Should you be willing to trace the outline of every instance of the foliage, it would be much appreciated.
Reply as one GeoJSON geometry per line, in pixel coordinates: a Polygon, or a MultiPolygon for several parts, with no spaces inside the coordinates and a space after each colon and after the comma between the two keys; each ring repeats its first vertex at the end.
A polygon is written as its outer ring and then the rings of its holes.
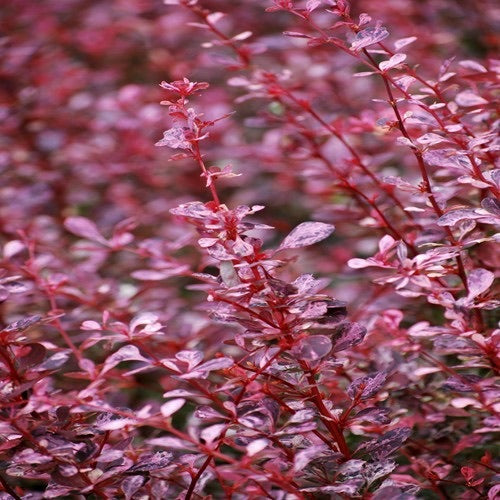
{"type": "Polygon", "coordinates": [[[499,425],[498,337],[494,280],[498,267],[496,226],[500,218],[496,95],[498,63],[493,57],[495,6],[491,1],[268,0],[182,0],[50,1],[1,6],[6,35],[1,42],[1,170],[0,477],[1,499],[84,498],[385,499],[450,498],[494,500],[500,494],[494,437],[499,425]]]}

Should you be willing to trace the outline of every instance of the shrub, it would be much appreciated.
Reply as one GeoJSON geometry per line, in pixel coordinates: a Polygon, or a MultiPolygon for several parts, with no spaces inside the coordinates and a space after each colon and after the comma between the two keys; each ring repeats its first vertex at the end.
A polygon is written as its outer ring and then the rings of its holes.
{"type": "Polygon", "coordinates": [[[499,493],[494,433],[498,428],[498,336],[494,282],[497,265],[495,226],[500,218],[496,92],[498,64],[493,58],[495,5],[483,0],[481,13],[469,2],[289,0],[232,2],[187,0],[96,2],[75,0],[67,4],[54,1],[3,7],[8,35],[2,42],[2,146],[2,244],[0,363],[0,498],[277,498],[495,499],[499,493]]]}

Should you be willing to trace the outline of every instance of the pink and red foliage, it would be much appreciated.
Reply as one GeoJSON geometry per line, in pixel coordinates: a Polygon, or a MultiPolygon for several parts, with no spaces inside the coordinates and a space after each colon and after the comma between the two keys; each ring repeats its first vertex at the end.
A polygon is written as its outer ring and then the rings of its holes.
{"type": "Polygon", "coordinates": [[[341,0],[116,0],[43,1],[1,5],[0,114],[0,225],[1,268],[0,273],[0,499],[84,498],[385,499],[496,499],[500,493],[494,436],[499,426],[499,335],[494,278],[498,271],[497,226],[500,219],[498,152],[498,60],[494,60],[498,8],[493,1],[341,0]]]}

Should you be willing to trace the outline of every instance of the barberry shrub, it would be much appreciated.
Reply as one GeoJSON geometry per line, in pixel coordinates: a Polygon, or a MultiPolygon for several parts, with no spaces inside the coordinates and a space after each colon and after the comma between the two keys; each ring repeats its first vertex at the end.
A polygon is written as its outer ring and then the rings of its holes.
{"type": "Polygon", "coordinates": [[[6,35],[0,44],[1,175],[0,380],[0,498],[251,499],[496,499],[500,494],[495,444],[499,421],[497,301],[493,285],[498,262],[496,227],[500,218],[497,126],[498,64],[494,57],[496,7],[493,1],[341,0],[184,0],[50,1],[1,6],[6,35]]]}

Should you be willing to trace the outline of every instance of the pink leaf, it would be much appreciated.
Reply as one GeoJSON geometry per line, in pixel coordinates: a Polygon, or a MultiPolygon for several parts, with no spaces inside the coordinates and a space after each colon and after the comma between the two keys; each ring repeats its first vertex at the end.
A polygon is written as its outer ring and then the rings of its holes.
{"type": "Polygon", "coordinates": [[[127,470],[127,473],[138,472],[145,472],[162,469],[168,465],[172,460],[173,455],[168,452],[157,452],[152,454],[144,456],[134,465],[127,470]]]}
{"type": "Polygon", "coordinates": [[[354,380],[349,386],[347,390],[347,394],[351,399],[360,398],[362,401],[368,399],[377,393],[384,384],[386,380],[387,376],[384,372],[379,372],[374,375],[368,375],[354,380]]]}
{"type": "Polygon", "coordinates": [[[321,241],[331,235],[335,229],[333,225],[320,222],[305,222],[300,224],[294,229],[291,232],[284,240],[279,247],[278,250],[305,247],[321,241]]]}
{"type": "Polygon", "coordinates": [[[208,373],[212,371],[224,369],[232,366],[235,362],[231,359],[226,357],[216,358],[217,359],[210,360],[196,367],[193,372],[182,375],[181,377],[187,379],[199,377],[206,377],[208,373]]]}
{"type": "Polygon", "coordinates": [[[379,64],[379,68],[383,71],[386,71],[397,66],[403,62],[406,58],[406,54],[399,53],[394,55],[387,61],[384,61],[379,64]]]}
{"type": "Polygon", "coordinates": [[[136,492],[138,491],[144,482],[145,482],[146,478],[140,475],[136,475],[127,478],[122,481],[121,488],[125,496],[125,500],[131,500],[136,492]]]}
{"type": "Polygon", "coordinates": [[[373,266],[377,266],[377,263],[373,260],[357,258],[349,259],[347,263],[349,267],[355,269],[359,269],[368,267],[373,266]]]}
{"type": "Polygon", "coordinates": [[[354,346],[362,342],[366,334],[367,330],[358,323],[346,323],[341,325],[338,332],[334,335],[333,340],[333,352],[339,352],[346,349],[354,346]]]}
{"type": "Polygon", "coordinates": [[[254,441],[253,441],[247,445],[247,455],[251,457],[255,455],[264,449],[268,446],[270,441],[267,439],[262,438],[254,441]]]}
{"type": "Polygon", "coordinates": [[[488,71],[487,70],[484,66],[473,60],[464,60],[459,62],[459,65],[465,68],[481,73],[485,73],[488,71]]]}
{"type": "Polygon", "coordinates": [[[380,42],[389,36],[389,33],[385,27],[381,26],[367,28],[357,33],[355,38],[351,45],[350,49],[354,51],[359,51],[366,47],[380,42]]]}
{"type": "Polygon", "coordinates": [[[308,0],[306,3],[306,10],[309,12],[311,12],[318,8],[321,5],[322,1],[323,0],[308,0]]]}
{"type": "Polygon", "coordinates": [[[417,37],[413,36],[412,37],[408,37],[397,40],[394,44],[395,49],[398,50],[399,50],[405,46],[406,46],[412,43],[417,40],[417,37]]]}
{"type": "Polygon", "coordinates": [[[196,366],[203,360],[203,353],[199,351],[185,350],[175,353],[175,358],[180,361],[188,364],[188,370],[192,370],[196,366]]]}
{"type": "Polygon", "coordinates": [[[455,101],[459,106],[464,107],[480,106],[488,103],[488,101],[480,96],[469,90],[461,92],[455,97],[455,101]]]}
{"type": "Polygon", "coordinates": [[[477,219],[481,216],[477,214],[471,209],[454,209],[456,210],[451,210],[440,217],[437,222],[438,226],[451,226],[462,220],[477,219]]]}
{"type": "Polygon", "coordinates": [[[67,230],[76,235],[94,241],[107,245],[108,243],[107,241],[101,234],[94,223],[88,219],[84,217],[74,216],[76,217],[69,217],[64,221],[64,225],[67,230]]]}
{"type": "Polygon", "coordinates": [[[149,360],[143,357],[140,353],[138,348],[132,345],[126,345],[119,349],[114,353],[107,358],[101,371],[101,376],[113,368],[120,363],[124,361],[138,361],[149,362],[149,360]]]}
{"type": "Polygon", "coordinates": [[[173,127],[163,133],[163,138],[159,141],[155,143],[155,146],[167,146],[173,149],[190,149],[191,145],[186,139],[185,134],[183,129],[179,127],[173,127]]]}
{"type": "Polygon", "coordinates": [[[299,360],[314,361],[323,358],[328,355],[332,348],[332,342],[326,335],[313,335],[312,336],[302,339],[293,347],[292,352],[299,360]]]}
{"type": "Polygon", "coordinates": [[[169,417],[178,411],[185,404],[186,400],[182,398],[175,398],[177,399],[172,399],[162,405],[160,409],[161,412],[164,417],[169,417]]]}
{"type": "Polygon", "coordinates": [[[247,39],[251,36],[252,36],[252,32],[250,31],[245,31],[236,35],[231,39],[235,40],[240,41],[247,39]]]}
{"type": "Polygon", "coordinates": [[[221,12],[213,12],[209,14],[208,14],[206,18],[208,22],[214,24],[218,21],[225,16],[225,14],[221,12]]]}
{"type": "Polygon", "coordinates": [[[379,248],[379,252],[383,255],[385,255],[389,250],[393,248],[396,242],[390,235],[386,235],[380,239],[378,246],[379,248]]]}
{"type": "Polygon", "coordinates": [[[471,271],[468,276],[467,281],[469,292],[467,297],[470,301],[477,296],[487,291],[491,286],[494,280],[494,274],[486,269],[479,268],[471,271]]]}
{"type": "Polygon", "coordinates": [[[227,424],[217,424],[210,426],[203,429],[200,436],[205,442],[209,444],[218,439],[223,431],[227,428],[227,424]]]}

